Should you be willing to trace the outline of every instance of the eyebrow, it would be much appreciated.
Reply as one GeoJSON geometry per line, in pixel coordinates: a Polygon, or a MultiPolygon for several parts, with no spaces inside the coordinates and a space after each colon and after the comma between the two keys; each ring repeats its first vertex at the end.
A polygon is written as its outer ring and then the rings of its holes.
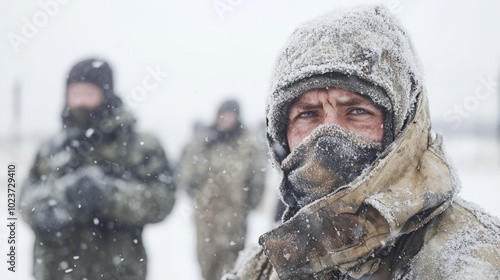
{"type": "MultiPolygon", "coordinates": [[[[374,106],[374,104],[370,101],[360,97],[355,97],[349,98],[345,100],[337,100],[337,107],[345,107],[361,105],[369,105],[374,106]]],[[[318,102],[319,103],[303,102],[298,102],[290,107],[290,110],[296,109],[305,110],[311,110],[318,109],[322,107],[322,104],[318,102]]]]}
{"type": "Polygon", "coordinates": [[[306,102],[299,102],[295,104],[294,104],[290,107],[290,111],[294,109],[309,110],[322,108],[322,104],[320,102],[316,103],[306,102]]]}
{"type": "Polygon", "coordinates": [[[361,105],[373,105],[372,102],[369,101],[365,99],[358,97],[353,97],[355,98],[350,98],[346,100],[337,100],[337,106],[341,107],[361,105]]]}

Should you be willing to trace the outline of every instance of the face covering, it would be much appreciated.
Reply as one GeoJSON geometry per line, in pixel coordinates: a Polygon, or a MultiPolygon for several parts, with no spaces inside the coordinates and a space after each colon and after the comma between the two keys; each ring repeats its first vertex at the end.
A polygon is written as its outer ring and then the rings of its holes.
{"type": "Polygon", "coordinates": [[[382,144],[365,140],[359,136],[336,125],[321,125],[302,141],[283,161],[281,166],[284,174],[280,189],[286,204],[294,208],[300,208],[335,191],[351,182],[362,173],[364,169],[372,164],[382,150],[382,144]]]}
{"type": "Polygon", "coordinates": [[[91,118],[90,114],[91,114],[90,110],[83,108],[72,108],[74,109],[70,109],[70,118],[72,118],[76,124],[84,126],[84,125],[89,123],[91,118]]]}
{"type": "Polygon", "coordinates": [[[93,113],[91,110],[83,108],[73,108],[71,109],[66,109],[68,110],[65,118],[66,119],[68,124],[72,126],[81,127],[79,128],[85,129],[91,127],[92,123],[92,118],[91,114],[93,113]]]}

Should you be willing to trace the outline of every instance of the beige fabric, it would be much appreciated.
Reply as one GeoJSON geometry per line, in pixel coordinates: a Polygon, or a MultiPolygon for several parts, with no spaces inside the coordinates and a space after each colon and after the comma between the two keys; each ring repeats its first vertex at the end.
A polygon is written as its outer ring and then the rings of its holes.
{"type": "Polygon", "coordinates": [[[252,258],[231,279],[272,279],[279,275],[279,279],[332,279],[339,271],[350,279],[357,279],[369,274],[390,275],[390,279],[500,279],[500,254],[500,226],[490,216],[452,202],[457,186],[449,165],[443,158],[440,138],[432,139],[429,135],[429,118],[424,93],[419,96],[420,106],[415,119],[403,133],[400,139],[390,146],[387,154],[374,163],[371,170],[343,190],[317,201],[302,209],[292,218],[277,228],[263,235],[261,241],[264,249],[252,258]],[[385,263],[388,257],[377,257],[378,253],[392,246],[398,237],[409,238],[426,223],[424,246],[409,263],[405,272],[392,271],[392,267],[385,263]],[[462,275],[477,275],[471,278],[460,278],[462,275]],[[460,244],[467,244],[466,248],[459,250],[460,244]]]}
{"type": "MultiPolygon", "coordinates": [[[[261,237],[261,243],[280,276],[286,279],[296,274],[314,275],[329,271],[334,267],[344,274],[355,269],[371,273],[372,268],[359,268],[359,263],[385,244],[391,244],[397,237],[415,230],[445,210],[450,203],[455,190],[449,165],[433,151],[440,150],[439,142],[429,143],[429,120],[426,97],[422,91],[415,120],[394,144],[388,150],[387,154],[378,159],[371,168],[353,182],[342,189],[301,209],[296,215],[279,227],[261,237]],[[431,212],[417,218],[418,214],[425,211],[431,212]]],[[[370,267],[377,264],[369,263],[370,267]]]]}
{"type": "Polygon", "coordinates": [[[432,280],[437,279],[500,279],[500,220],[492,218],[468,203],[459,199],[442,216],[439,221],[431,226],[426,237],[426,241],[420,252],[412,261],[412,270],[406,279],[432,280]]]}

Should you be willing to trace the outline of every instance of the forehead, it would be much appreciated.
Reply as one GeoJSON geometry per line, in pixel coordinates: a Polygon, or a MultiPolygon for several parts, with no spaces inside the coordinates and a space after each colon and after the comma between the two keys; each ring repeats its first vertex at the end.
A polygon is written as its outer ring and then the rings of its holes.
{"type": "Polygon", "coordinates": [[[220,110],[219,112],[218,110],[218,115],[235,115],[236,117],[236,112],[235,112],[232,110],[220,110]]]}
{"type": "Polygon", "coordinates": [[[83,82],[80,82],[76,83],[72,83],[68,85],[68,94],[102,94],[102,89],[96,85],[95,85],[91,83],[83,82]]]}
{"type": "Polygon", "coordinates": [[[359,104],[374,105],[370,98],[364,96],[354,92],[347,90],[335,88],[315,89],[307,91],[298,96],[292,103],[291,108],[305,106],[311,104],[319,104],[323,102],[337,102],[339,103],[354,102],[359,104]]]}

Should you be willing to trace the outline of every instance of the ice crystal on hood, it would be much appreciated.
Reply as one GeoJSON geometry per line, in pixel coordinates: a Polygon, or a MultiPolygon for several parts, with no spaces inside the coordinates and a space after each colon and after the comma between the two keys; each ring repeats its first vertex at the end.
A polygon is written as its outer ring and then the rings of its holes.
{"type": "Polygon", "coordinates": [[[101,67],[104,63],[104,61],[100,60],[96,60],[92,62],[92,67],[97,68],[101,67]]]}

